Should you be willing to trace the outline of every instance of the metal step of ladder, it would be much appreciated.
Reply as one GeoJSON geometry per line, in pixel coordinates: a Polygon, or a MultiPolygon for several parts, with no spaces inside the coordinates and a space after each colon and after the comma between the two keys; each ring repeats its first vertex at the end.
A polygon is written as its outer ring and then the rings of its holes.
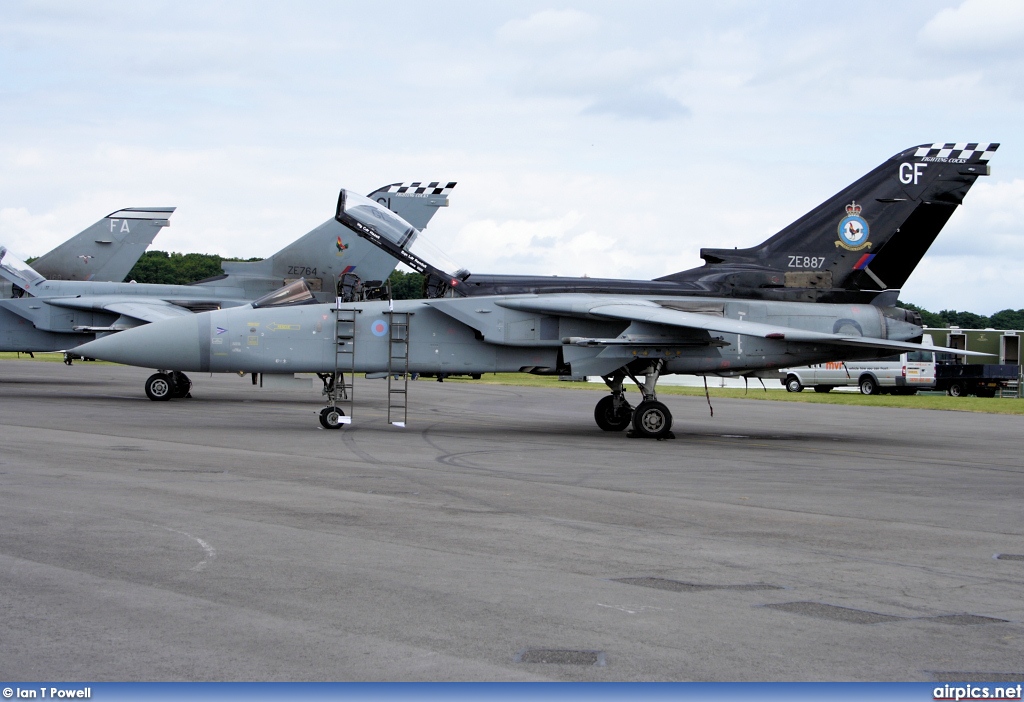
{"type": "Polygon", "coordinates": [[[408,407],[409,357],[409,333],[411,313],[397,312],[392,310],[388,312],[389,324],[388,394],[388,423],[401,427],[406,427],[408,407]]]}
{"type": "Polygon", "coordinates": [[[336,307],[333,311],[335,316],[335,357],[333,381],[326,393],[328,406],[336,406],[346,411],[341,423],[350,423],[354,406],[355,342],[356,320],[359,310],[336,307]]]}

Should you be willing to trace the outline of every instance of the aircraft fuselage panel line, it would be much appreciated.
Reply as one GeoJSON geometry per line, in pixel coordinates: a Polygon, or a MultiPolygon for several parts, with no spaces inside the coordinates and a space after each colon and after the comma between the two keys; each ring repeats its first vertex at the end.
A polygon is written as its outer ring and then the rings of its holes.
{"type": "Polygon", "coordinates": [[[212,328],[212,319],[210,315],[195,315],[195,321],[197,328],[197,335],[199,342],[199,366],[198,370],[202,372],[209,372],[211,368],[210,364],[212,340],[218,335],[216,328],[212,328]]]}

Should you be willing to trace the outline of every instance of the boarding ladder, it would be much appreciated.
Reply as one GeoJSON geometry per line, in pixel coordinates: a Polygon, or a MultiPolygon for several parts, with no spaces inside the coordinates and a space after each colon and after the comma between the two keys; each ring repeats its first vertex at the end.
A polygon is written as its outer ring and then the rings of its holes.
{"type": "Polygon", "coordinates": [[[347,405],[347,416],[351,418],[354,407],[355,340],[357,309],[341,309],[340,300],[334,310],[335,316],[335,359],[333,376],[325,391],[329,406],[347,405]]]}
{"type": "Polygon", "coordinates": [[[388,387],[388,423],[401,427],[406,427],[408,405],[409,357],[409,333],[411,313],[388,311],[389,326],[388,387]]]}

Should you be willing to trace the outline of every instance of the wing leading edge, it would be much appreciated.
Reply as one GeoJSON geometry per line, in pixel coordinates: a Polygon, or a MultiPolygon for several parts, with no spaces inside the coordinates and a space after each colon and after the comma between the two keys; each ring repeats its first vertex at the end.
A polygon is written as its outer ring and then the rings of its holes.
{"type": "MultiPolygon", "coordinates": [[[[587,296],[539,297],[502,300],[496,305],[525,312],[587,318],[605,318],[655,324],[689,330],[746,335],[797,343],[810,343],[886,349],[943,352],[964,355],[965,351],[937,346],[904,341],[810,331],[782,325],[767,324],[667,308],[652,300],[620,297],[606,298],[587,296]]],[[[595,345],[595,340],[581,340],[580,344],[595,345]]],[[[970,355],[992,355],[977,352],[965,352],[970,355]]],[[[616,346],[622,343],[615,339],[616,346]]]]}

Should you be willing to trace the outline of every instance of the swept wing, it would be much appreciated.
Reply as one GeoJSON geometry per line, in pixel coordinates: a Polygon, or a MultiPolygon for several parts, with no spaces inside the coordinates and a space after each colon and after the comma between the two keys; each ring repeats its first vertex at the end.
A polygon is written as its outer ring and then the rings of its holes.
{"type": "MultiPolygon", "coordinates": [[[[654,300],[632,297],[618,297],[555,295],[515,299],[506,299],[496,303],[500,306],[525,312],[585,318],[604,318],[655,324],[687,330],[737,334],[794,342],[827,344],[900,350],[929,351],[965,354],[962,350],[903,341],[811,331],[781,325],[747,321],[692,312],[664,307],[654,300]]],[[[621,345],[621,341],[578,338],[571,342],[580,345],[621,345]]],[[[973,352],[968,352],[972,355],[992,355],[973,352]]]]}

